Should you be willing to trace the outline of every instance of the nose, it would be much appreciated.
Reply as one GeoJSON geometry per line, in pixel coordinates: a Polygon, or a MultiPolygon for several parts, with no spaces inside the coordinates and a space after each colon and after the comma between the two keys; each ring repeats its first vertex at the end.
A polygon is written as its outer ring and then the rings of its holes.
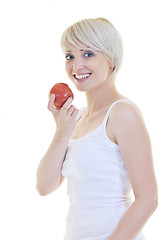
{"type": "Polygon", "coordinates": [[[83,60],[79,57],[78,57],[74,59],[73,64],[73,71],[77,72],[78,71],[83,69],[84,68],[83,64],[83,60]]]}

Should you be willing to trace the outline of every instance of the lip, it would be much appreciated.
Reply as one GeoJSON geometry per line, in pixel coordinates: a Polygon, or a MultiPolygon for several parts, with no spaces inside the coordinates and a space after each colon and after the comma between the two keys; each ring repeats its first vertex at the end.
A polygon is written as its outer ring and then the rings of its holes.
{"type": "Polygon", "coordinates": [[[74,79],[78,82],[84,82],[88,80],[91,76],[92,74],[90,72],[90,76],[86,78],[78,79],[73,75],[74,79]]]}

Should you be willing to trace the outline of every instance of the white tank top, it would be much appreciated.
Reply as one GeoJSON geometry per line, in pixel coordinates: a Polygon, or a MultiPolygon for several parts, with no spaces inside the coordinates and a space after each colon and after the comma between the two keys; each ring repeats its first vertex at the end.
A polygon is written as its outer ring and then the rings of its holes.
{"type": "MultiPolygon", "coordinates": [[[[119,102],[129,100],[127,99],[122,99],[113,103],[110,107],[102,123],[96,128],[85,136],[78,139],[70,139],[70,140],[67,152],[62,168],[62,175],[67,178],[67,193],[69,197],[70,206],[66,221],[66,232],[64,240],[107,240],[114,230],[122,217],[132,203],[131,192],[131,186],[123,159],[122,158],[118,145],[111,141],[106,134],[106,125],[109,114],[114,105],[119,102]]],[[[140,232],[134,240],[144,240],[144,235],[140,232]]]]}

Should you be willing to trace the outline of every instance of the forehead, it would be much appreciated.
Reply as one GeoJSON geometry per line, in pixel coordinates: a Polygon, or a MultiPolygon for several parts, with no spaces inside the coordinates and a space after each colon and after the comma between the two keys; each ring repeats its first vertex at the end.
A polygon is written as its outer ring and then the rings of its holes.
{"type": "Polygon", "coordinates": [[[82,50],[83,52],[84,48],[86,51],[86,49],[90,49],[94,50],[94,46],[92,42],[88,42],[88,41],[86,42],[78,39],[74,39],[70,38],[71,39],[66,38],[64,42],[63,40],[63,48],[65,51],[68,50],[82,50]]]}
{"type": "Polygon", "coordinates": [[[78,52],[76,51],[81,52],[89,50],[88,51],[90,50],[91,51],[96,51],[94,49],[88,46],[84,45],[83,47],[76,47],[70,46],[66,47],[65,51],[68,52],[78,52]]]}

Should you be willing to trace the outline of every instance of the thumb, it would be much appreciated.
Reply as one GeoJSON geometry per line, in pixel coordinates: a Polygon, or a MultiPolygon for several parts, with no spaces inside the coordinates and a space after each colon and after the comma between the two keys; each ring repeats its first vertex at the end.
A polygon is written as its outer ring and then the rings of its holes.
{"type": "Polygon", "coordinates": [[[57,112],[58,110],[54,107],[55,95],[56,94],[52,94],[49,98],[48,105],[47,107],[49,111],[51,111],[53,114],[57,112]]]}

